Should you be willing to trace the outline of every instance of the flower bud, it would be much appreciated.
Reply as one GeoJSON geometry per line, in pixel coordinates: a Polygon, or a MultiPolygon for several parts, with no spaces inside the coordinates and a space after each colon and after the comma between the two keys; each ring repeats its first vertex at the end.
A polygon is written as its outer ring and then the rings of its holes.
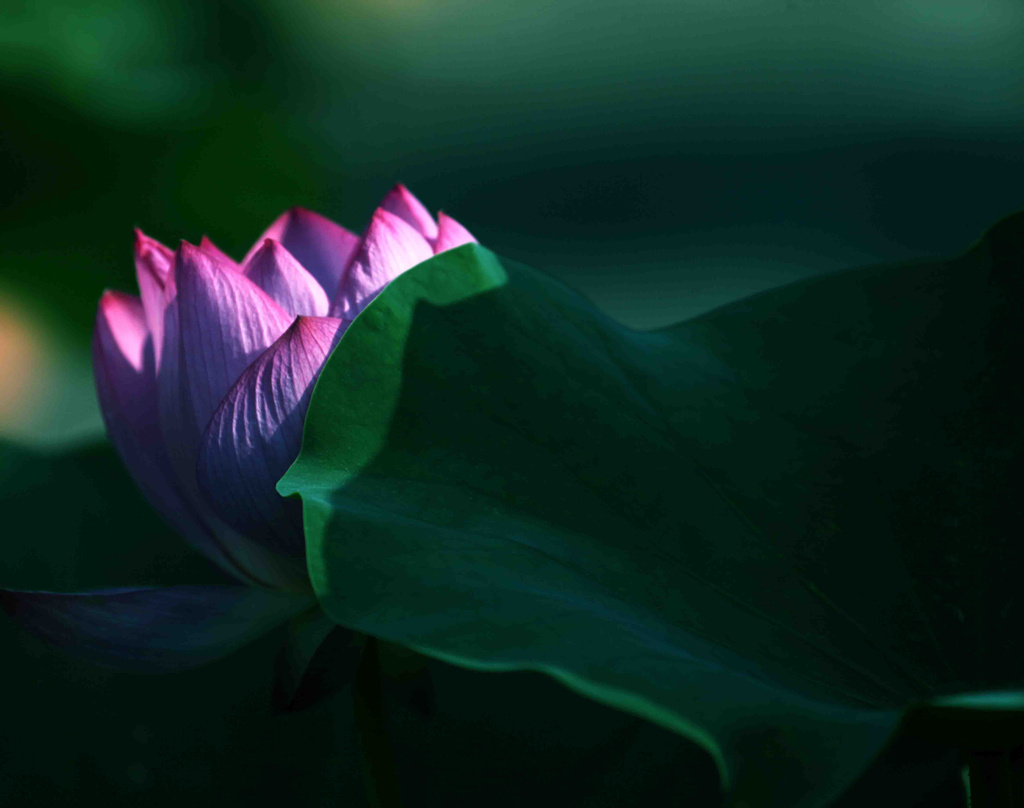
{"type": "Polygon", "coordinates": [[[236,263],[205,238],[196,246],[183,242],[176,252],[136,231],[135,258],[140,297],[109,291],[100,300],[93,349],[98,398],[109,434],[128,470],[153,505],[199,550],[246,583],[286,589],[305,589],[304,544],[299,503],[279,497],[274,486],[299,453],[305,414],[320,369],[348,325],[393,278],[433,255],[475,240],[459,223],[441,213],[437,222],[408,190],[399,185],[384,199],[361,238],[310,210],[295,208],[273,222],[241,262],[236,263]]]}

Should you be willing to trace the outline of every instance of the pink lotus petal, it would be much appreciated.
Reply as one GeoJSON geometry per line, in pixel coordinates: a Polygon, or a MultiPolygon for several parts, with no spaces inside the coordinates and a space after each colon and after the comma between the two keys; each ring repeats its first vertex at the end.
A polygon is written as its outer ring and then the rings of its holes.
{"type": "Polygon", "coordinates": [[[341,278],[360,241],[356,235],[317,213],[296,207],[283,214],[266,230],[243,260],[244,265],[268,238],[275,239],[316,279],[326,293],[329,299],[335,295],[341,278]]]}
{"type": "Polygon", "coordinates": [[[440,211],[438,217],[439,231],[435,246],[435,254],[449,250],[468,243],[477,243],[476,238],[457,221],[440,211]]]}
{"type": "Polygon", "coordinates": [[[286,311],[294,315],[325,316],[329,308],[329,301],[322,287],[278,241],[267,237],[261,247],[254,252],[243,267],[243,273],[272,298],[286,311]]]}
{"type": "Polygon", "coordinates": [[[175,269],[182,363],[195,423],[201,433],[224,396],[244,370],[286,330],[293,318],[243,274],[226,270],[222,264],[211,260],[207,253],[184,242],[177,253],[175,269]]]}
{"type": "Polygon", "coordinates": [[[381,203],[380,207],[397,216],[412,226],[431,243],[438,237],[438,225],[423,204],[402,184],[397,184],[387,195],[381,203]]]}
{"type": "Polygon", "coordinates": [[[158,281],[162,285],[170,271],[174,260],[174,251],[144,233],[137,227],[135,232],[135,259],[137,271],[141,271],[140,264],[145,264],[147,269],[158,281]]]}
{"type": "MultiPolygon", "coordinates": [[[[202,430],[207,424],[198,425],[187,379],[189,375],[183,358],[180,322],[180,296],[169,299],[165,314],[164,361],[160,368],[157,381],[159,418],[164,450],[172,468],[174,479],[189,512],[203,528],[203,536],[197,540],[193,534],[186,534],[186,538],[234,575],[252,584],[294,591],[308,590],[308,580],[303,564],[273,554],[227,526],[214,513],[200,491],[196,475],[196,464],[202,430]]],[[[219,273],[236,279],[236,283],[251,287],[252,283],[239,273],[221,268],[219,273]]],[[[178,262],[168,280],[172,281],[182,262],[178,262]]]]}
{"type": "Polygon", "coordinates": [[[106,292],[100,301],[93,341],[93,363],[100,409],[111,440],[132,477],[150,502],[183,537],[228,571],[244,578],[188,506],[177,486],[176,478],[165,450],[159,422],[156,380],[154,374],[152,344],[144,322],[141,303],[135,297],[116,292],[106,292]]]}
{"type": "Polygon", "coordinates": [[[240,268],[238,263],[233,259],[217,247],[208,237],[204,235],[199,244],[199,248],[209,253],[222,262],[236,269],[240,268]]]}
{"type": "Polygon", "coordinates": [[[134,250],[136,274],[148,329],[152,333],[156,365],[159,366],[163,344],[163,321],[166,302],[165,286],[173,264],[174,254],[170,249],[136,229],[134,250]]]}
{"type": "Polygon", "coordinates": [[[330,351],[340,338],[347,323],[339,319],[320,317],[299,317],[271,348],[261,355],[242,375],[224,399],[203,436],[198,465],[198,478],[202,489],[221,518],[247,536],[279,552],[300,557],[304,551],[301,505],[297,500],[282,498],[276,491],[276,483],[299,454],[304,421],[313,386],[330,351]]]}
{"type": "Polygon", "coordinates": [[[393,279],[415,265],[432,257],[433,251],[430,245],[420,233],[402,219],[382,208],[377,208],[366,234],[343,279],[338,294],[333,303],[331,314],[351,320],[393,279]]]}
{"type": "Polygon", "coordinates": [[[101,298],[97,315],[95,339],[105,353],[119,356],[131,374],[140,378],[144,377],[144,370],[151,370],[146,361],[146,351],[150,346],[148,329],[142,303],[138,297],[115,291],[106,291],[101,298]]]}

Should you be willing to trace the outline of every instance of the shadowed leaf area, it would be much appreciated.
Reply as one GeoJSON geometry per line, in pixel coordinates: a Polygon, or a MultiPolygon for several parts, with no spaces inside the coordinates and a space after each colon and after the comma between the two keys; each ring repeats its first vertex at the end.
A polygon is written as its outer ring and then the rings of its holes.
{"type": "MultiPolygon", "coordinates": [[[[346,632],[311,614],[305,621],[330,635],[317,652],[310,649],[296,630],[277,630],[230,655],[196,668],[153,676],[122,672],[86,661],[34,636],[17,620],[0,613],[0,641],[4,648],[4,737],[0,742],[0,804],[11,807],[74,806],[96,801],[152,808],[167,806],[223,806],[225,793],[246,804],[365,805],[351,712],[352,693],[345,678],[346,632]],[[304,655],[312,653],[313,682],[303,681],[283,714],[273,706],[274,668],[304,655]]],[[[409,807],[459,804],[515,806],[546,797],[593,808],[655,802],[676,792],[697,805],[717,804],[717,781],[711,760],[683,738],[569,693],[546,678],[526,673],[493,676],[471,672],[389,646],[382,660],[389,737],[397,752],[401,785],[409,807]]],[[[61,453],[40,453],[5,443],[0,450],[0,480],[5,521],[0,548],[0,587],[70,591],[114,586],[230,584],[221,573],[159,522],[108,445],[84,446],[61,453]]],[[[138,611],[142,642],[149,634],[146,609],[138,611]]],[[[118,636],[130,638],[137,620],[118,636]]],[[[152,648],[145,659],[160,662],[152,648]]]]}
{"type": "Polygon", "coordinates": [[[851,270],[771,290],[660,331],[625,329],[553,279],[471,245],[436,257],[398,278],[357,319],[329,360],[314,392],[300,457],[278,488],[302,495],[312,580],[325,610],[339,623],[471,668],[543,670],[584,694],[682,733],[702,745],[716,761],[729,804],[788,807],[829,805],[873,761],[909,708],[941,695],[1021,687],[1017,581],[1024,550],[1006,529],[1018,511],[1012,474],[1019,444],[1020,265],[1024,252],[1024,216],[1002,221],[968,252],[954,259],[851,270]]]}

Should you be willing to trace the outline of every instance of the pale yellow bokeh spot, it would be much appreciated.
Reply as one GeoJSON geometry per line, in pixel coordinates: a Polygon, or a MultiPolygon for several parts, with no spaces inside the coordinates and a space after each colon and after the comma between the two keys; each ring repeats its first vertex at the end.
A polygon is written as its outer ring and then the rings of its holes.
{"type": "Polygon", "coordinates": [[[24,311],[17,303],[4,296],[0,296],[0,429],[6,429],[31,420],[34,408],[39,402],[45,387],[47,353],[44,334],[41,329],[24,311]]]}

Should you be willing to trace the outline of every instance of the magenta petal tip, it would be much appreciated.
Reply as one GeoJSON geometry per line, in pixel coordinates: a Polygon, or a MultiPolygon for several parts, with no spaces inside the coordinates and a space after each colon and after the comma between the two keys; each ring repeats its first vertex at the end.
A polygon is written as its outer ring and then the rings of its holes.
{"type": "Polygon", "coordinates": [[[162,289],[172,266],[174,258],[174,252],[158,241],[146,235],[138,228],[134,229],[134,257],[137,275],[149,274],[162,289]]]}
{"type": "Polygon", "coordinates": [[[326,293],[316,280],[287,250],[279,241],[268,237],[257,250],[250,255],[242,269],[243,273],[288,312],[295,315],[322,316],[327,314],[329,303],[326,293]]]}
{"type": "Polygon", "coordinates": [[[477,239],[463,226],[459,222],[440,211],[438,215],[439,233],[434,247],[437,254],[469,243],[477,243],[477,239]]]}
{"type": "Polygon", "coordinates": [[[346,267],[359,244],[359,237],[322,215],[301,207],[294,207],[277,218],[257,240],[243,261],[244,266],[269,237],[278,241],[321,286],[329,297],[334,295],[346,267]]]}
{"type": "Polygon", "coordinates": [[[422,233],[395,214],[382,207],[375,212],[364,238],[343,279],[337,296],[332,306],[331,316],[353,319],[389,282],[417,264],[432,257],[433,249],[422,233]]]}
{"type": "Polygon", "coordinates": [[[396,184],[381,203],[380,207],[402,219],[414,228],[429,242],[433,242],[438,236],[438,225],[430,214],[426,207],[402,184],[396,184]]]}
{"type": "Polygon", "coordinates": [[[226,265],[235,269],[239,268],[237,262],[217,247],[205,234],[200,241],[199,248],[214,256],[220,261],[226,265]]]}

